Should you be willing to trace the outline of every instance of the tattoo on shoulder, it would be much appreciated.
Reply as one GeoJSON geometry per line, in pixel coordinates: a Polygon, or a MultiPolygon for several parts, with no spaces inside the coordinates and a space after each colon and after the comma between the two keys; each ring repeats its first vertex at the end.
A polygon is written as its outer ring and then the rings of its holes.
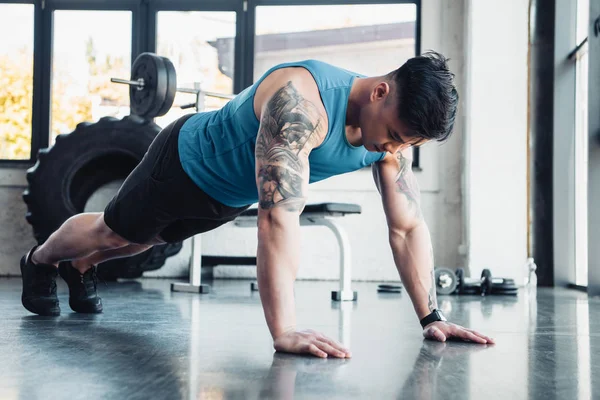
{"type": "Polygon", "coordinates": [[[255,156],[260,165],[258,174],[259,196],[259,204],[262,209],[269,209],[276,207],[283,207],[289,211],[299,211],[304,207],[305,199],[303,192],[303,180],[304,168],[301,157],[306,156],[306,150],[313,147],[319,141],[324,129],[324,123],[323,118],[316,106],[301,95],[290,81],[276,92],[268,103],[262,117],[255,150],[255,156]]]}
{"type": "Polygon", "coordinates": [[[408,201],[410,210],[412,210],[420,220],[422,217],[420,209],[420,190],[416,179],[412,171],[412,161],[404,156],[401,152],[397,152],[395,156],[398,163],[398,173],[396,177],[396,191],[405,195],[408,201]]]}

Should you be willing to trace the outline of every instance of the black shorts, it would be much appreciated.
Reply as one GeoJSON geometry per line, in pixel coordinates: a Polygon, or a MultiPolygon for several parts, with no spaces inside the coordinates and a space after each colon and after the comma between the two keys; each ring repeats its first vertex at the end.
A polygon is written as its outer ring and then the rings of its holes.
{"type": "Polygon", "coordinates": [[[235,208],[224,205],[209,196],[194,183],[181,166],[178,148],[178,137],[181,126],[193,114],[189,114],[168,125],[155,138],[142,160],[127,178],[115,196],[106,207],[104,213],[104,220],[108,227],[130,242],[144,244],[158,236],[167,242],[177,242],[194,235],[214,229],[234,219],[250,206],[235,208]]]}

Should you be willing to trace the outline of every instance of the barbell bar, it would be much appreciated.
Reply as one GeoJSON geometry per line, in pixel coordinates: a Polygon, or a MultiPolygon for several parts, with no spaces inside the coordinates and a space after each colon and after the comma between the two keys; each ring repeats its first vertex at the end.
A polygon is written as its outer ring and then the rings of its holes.
{"type": "Polygon", "coordinates": [[[193,94],[198,94],[200,93],[205,95],[206,96],[225,99],[232,99],[236,97],[235,95],[212,92],[205,91],[201,89],[200,89],[199,89],[177,88],[177,92],[193,94]]]}
{"type": "Polygon", "coordinates": [[[193,94],[197,95],[196,107],[201,107],[205,96],[231,100],[235,95],[204,91],[200,89],[177,88],[176,73],[174,66],[168,58],[159,56],[153,53],[146,52],[139,55],[133,62],[130,79],[112,78],[110,82],[129,85],[130,103],[131,113],[149,119],[166,114],[172,106],[176,92],[193,94]]]}
{"type": "MultiPolygon", "coordinates": [[[[183,93],[195,94],[202,93],[207,96],[212,97],[226,99],[232,99],[236,97],[235,95],[204,91],[200,89],[178,88],[175,91],[183,93]]],[[[145,83],[143,78],[139,78],[139,79],[135,81],[122,79],[118,78],[111,78],[111,82],[115,83],[126,84],[137,87],[138,90],[143,90],[145,83]]]]}
{"type": "Polygon", "coordinates": [[[139,78],[137,81],[128,80],[117,78],[111,78],[111,82],[115,83],[126,84],[137,87],[138,90],[143,90],[145,83],[143,78],[139,78]]]}

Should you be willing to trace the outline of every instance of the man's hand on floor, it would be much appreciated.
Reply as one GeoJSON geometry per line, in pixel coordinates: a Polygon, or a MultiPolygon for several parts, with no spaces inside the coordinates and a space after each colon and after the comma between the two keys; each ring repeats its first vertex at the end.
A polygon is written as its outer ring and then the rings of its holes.
{"type": "Polygon", "coordinates": [[[484,344],[488,343],[491,344],[495,344],[494,340],[476,331],[454,324],[447,322],[437,321],[425,326],[423,331],[423,335],[426,339],[435,340],[442,342],[444,342],[449,339],[484,344]]]}
{"type": "Polygon", "coordinates": [[[282,352],[302,354],[311,354],[318,357],[325,358],[329,356],[340,358],[347,358],[351,357],[351,352],[338,342],[327,337],[320,333],[310,330],[298,331],[287,332],[277,337],[274,341],[274,346],[276,351],[282,352]]]}

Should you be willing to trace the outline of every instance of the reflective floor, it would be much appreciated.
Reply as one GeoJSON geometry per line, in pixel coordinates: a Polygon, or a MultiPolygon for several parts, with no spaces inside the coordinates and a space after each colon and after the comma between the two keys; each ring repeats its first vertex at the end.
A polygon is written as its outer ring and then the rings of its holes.
{"type": "Polygon", "coordinates": [[[98,316],[75,314],[69,310],[65,286],[58,284],[63,316],[56,318],[32,316],[20,304],[20,279],[0,279],[0,399],[349,399],[587,399],[600,397],[600,299],[589,299],[584,293],[559,289],[538,290],[536,298],[520,292],[518,298],[498,297],[440,297],[440,305],[453,322],[475,328],[497,340],[495,347],[453,342],[439,343],[424,341],[407,294],[378,294],[374,283],[355,283],[359,296],[357,303],[333,303],[329,296],[336,282],[298,282],[296,288],[298,322],[301,328],[313,328],[344,342],[353,350],[353,358],[348,360],[310,358],[274,353],[257,292],[251,294],[248,281],[214,281],[211,295],[170,293],[170,282],[166,280],[145,280],[100,286],[105,312],[98,316]]]}

